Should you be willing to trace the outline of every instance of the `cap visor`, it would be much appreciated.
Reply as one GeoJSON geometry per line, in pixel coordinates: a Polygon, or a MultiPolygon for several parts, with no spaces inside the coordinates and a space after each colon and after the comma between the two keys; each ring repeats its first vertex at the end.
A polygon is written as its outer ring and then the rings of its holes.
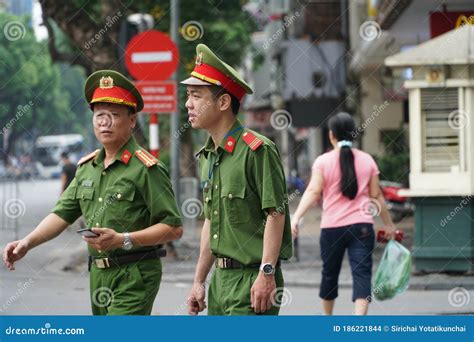
{"type": "Polygon", "coordinates": [[[193,77],[189,77],[189,78],[184,80],[179,83],[187,85],[206,86],[213,85],[212,83],[209,83],[197,78],[193,77]]]}

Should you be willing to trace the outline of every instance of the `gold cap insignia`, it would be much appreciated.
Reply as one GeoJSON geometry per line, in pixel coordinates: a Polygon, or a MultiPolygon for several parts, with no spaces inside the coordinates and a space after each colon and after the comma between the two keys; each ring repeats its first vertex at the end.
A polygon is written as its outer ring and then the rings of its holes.
{"type": "Polygon", "coordinates": [[[195,62],[196,65],[201,65],[202,63],[203,54],[201,51],[197,56],[195,62]]]}
{"type": "Polygon", "coordinates": [[[100,80],[99,88],[100,87],[102,89],[108,89],[113,87],[113,78],[109,76],[105,77],[102,77],[100,80]]]}

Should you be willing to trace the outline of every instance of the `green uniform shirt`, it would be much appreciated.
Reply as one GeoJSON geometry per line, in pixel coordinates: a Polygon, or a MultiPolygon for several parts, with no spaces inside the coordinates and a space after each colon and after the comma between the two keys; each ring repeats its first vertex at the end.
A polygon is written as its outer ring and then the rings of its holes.
{"type": "Polygon", "coordinates": [[[278,150],[275,144],[265,137],[242,127],[241,123],[237,120],[216,151],[211,137],[199,153],[205,217],[210,220],[210,245],[212,253],[221,257],[225,256],[236,260],[245,265],[260,263],[262,258],[263,248],[263,238],[267,215],[267,209],[274,208],[279,212],[285,214],[285,224],[282,243],[279,258],[287,260],[292,256],[292,240],[285,178],[278,150]],[[243,139],[244,135],[248,137],[254,136],[253,142],[246,143],[243,139]],[[254,150],[250,148],[260,141],[264,142],[254,150]]]}
{"type": "MultiPolygon", "coordinates": [[[[138,231],[158,223],[162,223],[174,226],[181,226],[181,220],[167,170],[163,164],[147,154],[143,162],[134,152],[143,150],[132,137],[117,154],[113,163],[104,169],[105,150],[103,148],[95,157],[79,166],[74,179],[60,198],[52,212],[56,214],[69,223],[73,223],[79,216],[84,215],[87,227],[99,227],[110,228],[120,233],[138,231]],[[145,161],[156,161],[156,164],[149,167],[145,166],[145,161]]],[[[100,253],[98,251],[89,247],[89,251],[92,256],[110,256],[124,254],[151,247],[136,247],[129,251],[118,249],[100,253]]]]}

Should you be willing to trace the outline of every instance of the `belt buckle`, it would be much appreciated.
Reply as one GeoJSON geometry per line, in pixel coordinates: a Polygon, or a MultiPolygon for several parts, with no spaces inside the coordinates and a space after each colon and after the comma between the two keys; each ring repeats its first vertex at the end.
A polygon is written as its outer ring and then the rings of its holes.
{"type": "Polygon", "coordinates": [[[102,269],[109,268],[110,266],[109,258],[103,258],[99,259],[95,259],[94,262],[97,268],[102,269]]]}
{"type": "Polygon", "coordinates": [[[227,260],[226,258],[218,258],[217,261],[218,267],[224,269],[226,269],[228,267],[227,260]]]}

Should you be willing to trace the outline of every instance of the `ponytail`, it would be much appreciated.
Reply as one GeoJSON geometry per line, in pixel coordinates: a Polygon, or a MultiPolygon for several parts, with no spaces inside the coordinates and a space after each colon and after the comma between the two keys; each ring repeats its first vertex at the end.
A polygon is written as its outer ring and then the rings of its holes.
{"type": "Polygon", "coordinates": [[[356,173],[354,163],[354,155],[352,149],[353,133],[355,129],[355,123],[352,117],[347,113],[341,112],[330,118],[328,126],[337,140],[340,148],[340,153],[339,157],[341,174],[340,189],[343,195],[351,200],[355,198],[358,192],[358,186],[356,173]]]}
{"type": "Polygon", "coordinates": [[[343,195],[351,200],[355,198],[358,192],[358,185],[357,180],[354,163],[354,156],[352,150],[349,146],[344,146],[340,148],[340,157],[339,155],[341,176],[340,189],[343,195]]]}

